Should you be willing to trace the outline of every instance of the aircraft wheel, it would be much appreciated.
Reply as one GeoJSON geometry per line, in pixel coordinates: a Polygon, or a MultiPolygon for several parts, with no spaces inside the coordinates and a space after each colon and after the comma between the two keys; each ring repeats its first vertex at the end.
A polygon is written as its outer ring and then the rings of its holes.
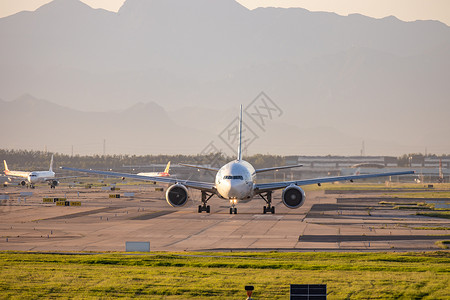
{"type": "Polygon", "coordinates": [[[274,214],[275,214],[275,208],[273,205],[271,208],[271,213],[274,214]]]}
{"type": "Polygon", "coordinates": [[[237,214],[237,208],[234,208],[234,214],[237,214]]]}
{"type": "Polygon", "coordinates": [[[267,210],[266,211],[266,206],[264,206],[263,209],[263,214],[266,214],[267,210]]]}
{"type": "Polygon", "coordinates": [[[198,207],[198,213],[202,213],[202,207],[200,204],[198,207]]]}
{"type": "Polygon", "coordinates": [[[206,213],[210,213],[210,206],[208,206],[210,205],[206,206],[206,213]]]}
{"type": "Polygon", "coordinates": [[[230,207],[230,214],[233,214],[233,208],[230,207]]]}

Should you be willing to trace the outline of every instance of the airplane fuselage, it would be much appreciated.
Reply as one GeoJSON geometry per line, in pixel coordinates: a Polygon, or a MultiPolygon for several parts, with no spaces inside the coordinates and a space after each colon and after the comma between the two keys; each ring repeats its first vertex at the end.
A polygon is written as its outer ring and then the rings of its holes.
{"type": "Polygon", "coordinates": [[[55,178],[55,173],[52,171],[32,171],[34,172],[30,172],[27,178],[28,182],[32,184],[33,184],[40,182],[44,182],[48,180],[46,179],[50,179],[55,178]]]}
{"type": "Polygon", "coordinates": [[[169,177],[170,175],[169,173],[163,172],[143,172],[136,174],[142,176],[155,177],[169,177]]]}
{"type": "Polygon", "coordinates": [[[233,200],[240,200],[253,198],[254,192],[254,186],[256,178],[256,174],[255,170],[251,164],[242,160],[236,160],[228,163],[219,169],[216,176],[215,183],[216,190],[222,198],[233,200]]]}
{"type": "Polygon", "coordinates": [[[4,171],[5,175],[18,178],[22,178],[26,179],[29,184],[33,185],[37,183],[44,182],[45,182],[49,179],[51,179],[55,178],[55,173],[52,171],[34,171],[30,172],[18,171],[12,171],[6,170],[8,171],[4,171]]]}

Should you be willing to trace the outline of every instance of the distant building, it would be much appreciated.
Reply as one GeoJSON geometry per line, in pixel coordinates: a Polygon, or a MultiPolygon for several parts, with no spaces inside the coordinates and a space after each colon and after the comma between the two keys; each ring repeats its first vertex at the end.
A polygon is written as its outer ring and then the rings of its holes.
{"type": "Polygon", "coordinates": [[[370,164],[374,166],[383,167],[398,167],[398,160],[396,157],[384,156],[290,156],[286,157],[286,164],[303,164],[305,168],[322,168],[335,169],[348,168],[359,165],[364,164],[370,164]]]}

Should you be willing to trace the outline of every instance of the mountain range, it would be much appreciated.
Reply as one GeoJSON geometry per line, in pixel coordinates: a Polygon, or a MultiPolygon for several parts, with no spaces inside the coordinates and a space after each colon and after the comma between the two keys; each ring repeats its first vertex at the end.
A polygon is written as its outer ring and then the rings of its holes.
{"type": "Polygon", "coordinates": [[[200,143],[216,139],[219,134],[237,114],[239,104],[249,105],[261,91],[265,92],[282,111],[282,115],[272,121],[265,130],[256,130],[259,137],[249,148],[250,153],[303,154],[358,154],[364,139],[368,154],[394,155],[411,152],[423,152],[448,153],[450,143],[444,137],[449,136],[450,86],[447,82],[450,77],[450,27],[436,21],[403,22],[393,17],[375,19],[356,14],[345,16],[296,8],[261,8],[249,10],[233,0],[127,0],[117,13],[92,8],[77,0],[55,0],[32,12],[23,12],[0,19],[0,97],[9,101],[1,101],[2,128],[9,128],[0,137],[4,148],[61,145],[102,144],[103,139],[112,144],[110,150],[119,153],[196,153],[200,143]],[[113,149],[115,137],[126,147],[113,149]],[[155,140],[166,148],[149,147],[155,140]],[[69,135],[65,141],[59,135],[69,135]]]}

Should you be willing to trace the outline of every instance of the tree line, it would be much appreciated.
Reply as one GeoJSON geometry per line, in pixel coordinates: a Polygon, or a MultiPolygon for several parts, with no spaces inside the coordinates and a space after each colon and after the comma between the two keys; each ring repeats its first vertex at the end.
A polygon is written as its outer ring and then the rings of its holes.
{"type": "MultiPolygon", "coordinates": [[[[207,165],[218,167],[236,158],[227,156],[222,153],[214,153],[203,155],[137,155],[76,155],[72,156],[64,154],[54,153],[54,170],[60,166],[65,166],[81,168],[115,169],[125,166],[143,166],[155,164],[165,164],[170,160],[172,164],[181,163],[207,165]]],[[[0,159],[5,160],[11,170],[44,170],[48,169],[52,153],[42,151],[26,150],[8,150],[0,149],[0,159]]],[[[262,154],[255,154],[244,158],[256,168],[286,165],[286,157],[278,155],[262,154]]],[[[442,158],[443,159],[450,158],[450,155],[441,155],[429,154],[425,155],[418,153],[405,154],[397,158],[398,162],[398,166],[409,166],[410,162],[420,162],[426,157],[442,158]]]]}
{"type": "MultiPolygon", "coordinates": [[[[60,166],[64,166],[80,168],[116,169],[125,166],[143,166],[155,164],[166,164],[169,160],[173,164],[181,163],[207,165],[218,167],[236,158],[227,156],[222,153],[214,153],[203,155],[139,155],[86,155],[82,156],[78,155],[71,156],[66,154],[52,153],[42,151],[26,150],[8,150],[0,149],[0,159],[5,160],[8,164],[9,169],[14,170],[48,170],[52,154],[54,155],[54,163],[53,168],[56,169],[60,166]]],[[[285,165],[285,157],[277,155],[269,155],[257,154],[245,158],[249,162],[256,168],[261,168],[267,166],[285,165]]]]}

